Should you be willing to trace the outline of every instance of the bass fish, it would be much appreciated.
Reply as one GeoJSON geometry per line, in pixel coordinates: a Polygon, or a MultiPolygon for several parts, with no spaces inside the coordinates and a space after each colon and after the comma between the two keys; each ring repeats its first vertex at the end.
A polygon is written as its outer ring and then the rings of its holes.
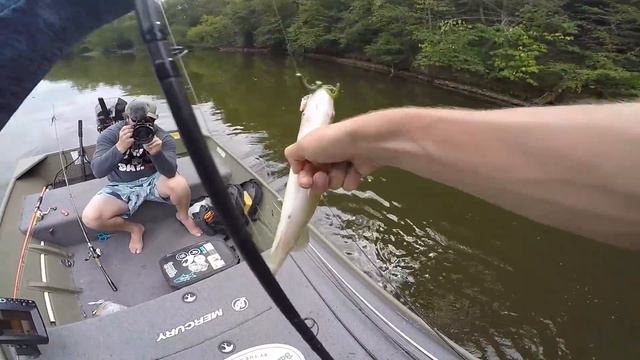
{"type": "MultiPolygon", "coordinates": [[[[273,275],[279,270],[287,256],[294,249],[302,249],[308,244],[309,236],[307,225],[313,215],[321,197],[321,194],[314,193],[299,186],[297,175],[290,169],[280,218],[271,250],[269,265],[273,275]]],[[[299,140],[310,132],[317,128],[330,124],[334,116],[334,104],[333,99],[336,95],[338,90],[332,86],[316,85],[314,93],[304,97],[301,102],[300,109],[302,113],[300,129],[297,138],[299,140]]]]}

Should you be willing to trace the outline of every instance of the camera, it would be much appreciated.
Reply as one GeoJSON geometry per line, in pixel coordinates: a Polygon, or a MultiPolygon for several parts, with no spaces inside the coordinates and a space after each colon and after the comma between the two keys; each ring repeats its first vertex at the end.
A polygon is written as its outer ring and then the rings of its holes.
{"type": "Polygon", "coordinates": [[[127,107],[127,113],[129,117],[133,122],[133,134],[132,136],[135,142],[141,144],[147,144],[151,142],[156,134],[156,129],[154,123],[157,117],[155,106],[147,102],[131,102],[127,107]]]}
{"type": "Polygon", "coordinates": [[[133,139],[138,143],[142,144],[146,144],[150,143],[153,139],[156,133],[155,128],[153,124],[153,120],[151,120],[144,118],[146,119],[140,119],[135,121],[133,129],[133,139]]]}

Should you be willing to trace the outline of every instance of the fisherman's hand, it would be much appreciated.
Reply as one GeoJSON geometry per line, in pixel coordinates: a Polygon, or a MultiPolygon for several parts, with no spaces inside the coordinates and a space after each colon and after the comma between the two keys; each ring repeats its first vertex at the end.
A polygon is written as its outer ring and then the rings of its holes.
{"type": "Polygon", "coordinates": [[[115,146],[120,153],[124,153],[132,146],[134,142],[133,135],[133,128],[130,124],[125,126],[123,126],[119,133],[118,141],[115,146]]]}
{"type": "Polygon", "coordinates": [[[157,154],[161,152],[162,148],[162,140],[160,139],[156,136],[155,135],[151,142],[148,143],[143,145],[144,149],[152,156],[157,154]]]}
{"type": "Polygon", "coordinates": [[[304,188],[311,188],[313,192],[322,193],[330,189],[337,189],[342,188],[347,191],[351,191],[357,188],[362,181],[362,178],[372,172],[376,167],[375,163],[364,155],[359,155],[355,145],[357,135],[354,131],[357,121],[347,120],[314,130],[294,144],[285,149],[285,155],[294,173],[298,174],[299,185],[304,188]]]}

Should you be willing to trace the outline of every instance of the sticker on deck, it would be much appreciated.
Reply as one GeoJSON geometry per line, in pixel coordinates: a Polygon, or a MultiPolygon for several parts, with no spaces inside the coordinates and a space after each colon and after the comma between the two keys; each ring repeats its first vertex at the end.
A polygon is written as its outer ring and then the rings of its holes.
{"type": "Polygon", "coordinates": [[[211,239],[180,249],[173,253],[169,254],[160,261],[161,268],[164,276],[171,287],[178,288],[183,287],[204,279],[240,261],[232,248],[228,247],[225,242],[217,239],[211,239]]]}
{"type": "Polygon", "coordinates": [[[215,270],[219,269],[225,266],[226,264],[224,260],[222,259],[220,255],[215,249],[211,243],[205,243],[203,246],[205,249],[209,254],[209,256],[207,256],[207,259],[213,268],[215,270]]]}
{"type": "Polygon", "coordinates": [[[175,277],[175,276],[177,273],[177,269],[174,267],[173,262],[168,262],[170,263],[164,264],[164,269],[168,276],[171,278],[175,277]]]}
{"type": "Polygon", "coordinates": [[[299,350],[289,345],[273,343],[275,344],[266,344],[250,348],[226,358],[225,360],[240,360],[269,359],[280,360],[278,359],[289,360],[305,360],[305,358],[299,350]]]}

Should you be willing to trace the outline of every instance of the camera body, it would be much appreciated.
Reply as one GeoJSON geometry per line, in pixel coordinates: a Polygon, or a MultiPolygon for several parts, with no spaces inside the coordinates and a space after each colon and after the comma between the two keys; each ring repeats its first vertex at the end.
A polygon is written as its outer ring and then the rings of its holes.
{"type": "Polygon", "coordinates": [[[98,132],[102,132],[115,123],[129,119],[133,122],[133,132],[132,137],[137,144],[147,144],[151,142],[156,134],[157,130],[154,124],[157,117],[156,108],[154,104],[141,101],[133,101],[129,103],[119,97],[116,101],[108,106],[104,99],[100,97],[96,109],[96,119],[98,132]]]}
{"type": "Polygon", "coordinates": [[[156,128],[154,124],[156,117],[157,118],[155,105],[140,101],[133,101],[127,107],[126,112],[129,118],[133,123],[133,138],[136,143],[141,144],[147,144],[151,142],[156,134],[156,128]]]}
{"type": "Polygon", "coordinates": [[[142,118],[134,121],[133,130],[133,138],[136,143],[143,144],[147,144],[151,142],[156,134],[156,130],[154,124],[154,120],[147,117],[142,118]]]}

